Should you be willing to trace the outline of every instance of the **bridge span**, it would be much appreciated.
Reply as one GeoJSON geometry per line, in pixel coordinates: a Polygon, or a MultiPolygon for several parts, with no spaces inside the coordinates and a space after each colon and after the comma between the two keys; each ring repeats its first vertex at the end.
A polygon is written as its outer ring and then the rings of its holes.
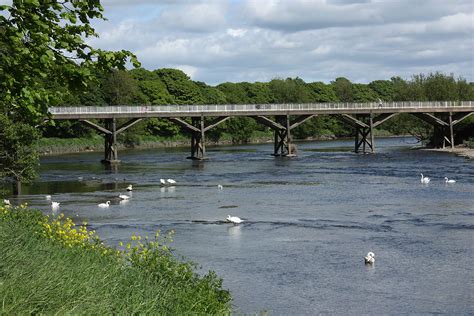
{"type": "Polygon", "coordinates": [[[295,156],[295,148],[292,144],[291,130],[313,117],[320,115],[334,115],[340,120],[353,126],[355,130],[355,152],[368,152],[375,153],[375,143],[373,129],[396,115],[400,113],[409,113],[434,126],[438,131],[439,138],[438,145],[444,147],[447,143],[454,148],[454,129],[456,125],[474,113],[474,101],[431,101],[427,102],[408,101],[402,102],[342,103],[269,104],[179,105],[172,105],[108,106],[50,107],[49,112],[52,120],[78,120],[104,134],[105,142],[105,151],[103,163],[118,163],[117,135],[142,120],[148,118],[165,118],[179,125],[191,134],[191,159],[205,159],[205,132],[233,117],[250,117],[274,131],[274,156],[295,156]],[[117,119],[125,119],[124,123],[117,127],[117,119]],[[94,122],[90,120],[100,120],[104,125],[94,122]]]}

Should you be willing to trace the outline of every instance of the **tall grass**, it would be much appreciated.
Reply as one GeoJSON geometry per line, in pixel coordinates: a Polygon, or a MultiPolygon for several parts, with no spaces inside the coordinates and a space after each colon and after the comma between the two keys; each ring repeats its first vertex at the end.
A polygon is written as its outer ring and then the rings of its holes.
{"type": "Polygon", "coordinates": [[[76,227],[70,220],[62,218],[47,218],[39,212],[29,210],[24,207],[8,208],[0,206],[0,314],[163,314],[229,314],[231,297],[228,291],[222,289],[222,281],[212,271],[203,277],[195,273],[193,264],[177,260],[158,234],[151,240],[146,240],[134,235],[131,241],[118,250],[103,245],[94,232],[88,231],[85,226],[76,227]]]}

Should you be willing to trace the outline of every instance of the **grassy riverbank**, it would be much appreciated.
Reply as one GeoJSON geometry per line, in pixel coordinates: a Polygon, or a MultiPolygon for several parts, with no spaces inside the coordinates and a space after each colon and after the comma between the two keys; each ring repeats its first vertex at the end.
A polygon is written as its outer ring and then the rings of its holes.
{"type": "Polygon", "coordinates": [[[182,314],[230,314],[230,293],[221,287],[222,281],[211,272],[202,277],[194,273],[194,264],[181,262],[175,258],[162,238],[158,234],[151,239],[135,236],[119,250],[105,246],[98,237],[84,226],[75,227],[71,220],[59,216],[51,218],[23,207],[10,207],[0,206],[0,249],[2,249],[0,264],[0,314],[182,314]]]}
{"type": "MultiPolygon", "coordinates": [[[[91,151],[104,151],[104,138],[99,135],[94,135],[93,137],[87,138],[41,138],[37,144],[37,148],[41,156],[42,155],[50,155],[67,153],[71,153],[91,151]]],[[[185,147],[190,145],[190,138],[185,136],[168,137],[152,136],[143,136],[143,135],[136,138],[134,144],[127,144],[119,141],[118,146],[119,150],[130,148],[144,149],[151,148],[180,147],[185,147]]],[[[272,134],[270,133],[256,131],[249,142],[256,143],[267,142],[272,140],[272,134]]],[[[207,141],[207,145],[232,144],[232,136],[225,134],[217,141],[219,142],[207,141]]]]}
{"type": "MultiPolygon", "coordinates": [[[[40,155],[49,155],[81,152],[94,151],[104,151],[104,138],[99,135],[95,135],[89,138],[41,138],[37,144],[40,155]]],[[[131,144],[119,143],[117,148],[120,150],[131,148],[145,149],[150,148],[181,147],[186,147],[190,145],[190,138],[185,136],[168,137],[152,136],[142,136],[135,138],[135,143],[131,144]]],[[[273,142],[273,132],[265,131],[255,131],[250,139],[249,143],[258,143],[273,142]]],[[[207,145],[223,145],[232,144],[232,135],[224,133],[217,142],[207,140],[207,145]]],[[[321,135],[317,137],[305,139],[306,140],[328,140],[337,138],[328,131],[327,134],[321,135]]],[[[384,130],[375,130],[376,137],[389,137],[394,135],[384,130]]]]}

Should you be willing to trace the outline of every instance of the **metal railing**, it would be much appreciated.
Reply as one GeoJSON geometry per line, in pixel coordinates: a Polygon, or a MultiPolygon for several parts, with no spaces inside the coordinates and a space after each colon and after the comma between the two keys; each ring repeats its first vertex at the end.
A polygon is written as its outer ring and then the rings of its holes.
{"type": "Polygon", "coordinates": [[[356,110],[413,109],[441,109],[453,107],[460,108],[470,108],[474,109],[474,101],[431,101],[427,102],[409,101],[404,102],[392,102],[350,103],[313,103],[295,104],[291,103],[285,104],[245,104],[207,105],[160,105],[120,106],[103,106],[99,107],[95,106],[63,107],[50,107],[49,111],[52,115],[97,114],[124,114],[131,113],[135,114],[144,113],[159,113],[163,114],[174,113],[192,113],[241,112],[248,112],[289,111],[307,111],[348,110],[356,110]]]}

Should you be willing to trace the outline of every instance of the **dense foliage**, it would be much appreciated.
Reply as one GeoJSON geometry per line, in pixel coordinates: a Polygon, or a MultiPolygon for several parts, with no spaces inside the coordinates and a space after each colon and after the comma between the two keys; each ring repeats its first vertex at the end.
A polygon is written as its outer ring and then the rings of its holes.
{"type": "Polygon", "coordinates": [[[212,271],[202,276],[197,274],[193,263],[183,261],[177,258],[169,247],[171,235],[162,236],[158,232],[151,238],[133,235],[128,243],[120,243],[118,249],[105,246],[95,232],[88,229],[86,223],[76,226],[73,221],[62,216],[46,216],[37,211],[32,211],[22,207],[4,206],[0,201],[0,245],[2,252],[0,263],[0,296],[2,300],[0,307],[0,314],[120,314],[213,315],[230,313],[230,293],[222,288],[222,281],[212,271]]]}
{"type": "MultiPolygon", "coordinates": [[[[0,146],[3,150],[0,160],[0,177],[6,177],[18,183],[31,180],[32,176],[31,170],[38,162],[35,154],[21,157],[22,163],[12,163],[11,157],[19,157],[20,147],[10,145],[18,142],[18,137],[30,137],[33,142],[36,136],[32,129],[27,129],[25,125],[34,126],[44,120],[47,114],[48,107],[64,103],[68,96],[86,88],[91,81],[96,80],[96,73],[108,73],[110,69],[119,68],[123,69],[128,60],[138,66],[138,62],[133,54],[127,51],[112,52],[95,49],[85,43],[85,39],[96,35],[90,24],[91,19],[102,19],[102,7],[99,0],[88,1],[60,0],[43,1],[35,0],[13,0],[11,5],[0,5],[0,113],[4,114],[1,123],[6,125],[0,140],[0,146]],[[16,128],[16,132],[4,132],[12,130],[16,128]],[[16,137],[15,134],[24,134],[16,137]],[[8,139],[9,135],[15,138],[8,139]]],[[[24,143],[24,146],[30,145],[30,141],[24,143]]],[[[114,102],[116,98],[108,101],[114,102]]]]}
{"type": "MultiPolygon", "coordinates": [[[[416,75],[408,80],[397,77],[387,80],[377,80],[367,84],[353,83],[346,78],[338,78],[328,84],[321,82],[306,83],[301,78],[274,79],[269,82],[257,82],[223,83],[214,87],[192,80],[182,71],[175,69],[160,69],[151,71],[141,68],[128,71],[118,71],[105,75],[100,75],[98,83],[94,88],[79,94],[71,93],[68,105],[87,105],[145,104],[150,105],[173,104],[251,104],[276,103],[344,102],[415,101],[474,100],[474,85],[467,83],[464,79],[440,73],[433,73],[426,75],[416,75]],[[91,104],[90,100],[96,100],[91,104]]],[[[299,139],[318,137],[329,137],[350,136],[353,132],[350,126],[330,116],[319,116],[304,123],[293,131],[293,136],[299,139]]],[[[224,135],[228,135],[234,143],[248,142],[254,133],[269,130],[249,118],[234,118],[208,132],[208,138],[216,142],[224,135]]],[[[124,135],[120,136],[123,142],[139,143],[141,138],[149,136],[175,137],[183,134],[179,127],[165,119],[149,119],[135,126],[124,135]]],[[[402,114],[384,123],[381,127],[392,134],[411,134],[423,139],[429,139],[434,131],[431,126],[408,114],[402,114]]],[[[69,122],[61,122],[57,129],[45,128],[45,135],[49,137],[83,137],[87,132],[81,127],[69,122]]],[[[473,118],[457,126],[456,130],[461,139],[472,126],[473,118]]]]}

